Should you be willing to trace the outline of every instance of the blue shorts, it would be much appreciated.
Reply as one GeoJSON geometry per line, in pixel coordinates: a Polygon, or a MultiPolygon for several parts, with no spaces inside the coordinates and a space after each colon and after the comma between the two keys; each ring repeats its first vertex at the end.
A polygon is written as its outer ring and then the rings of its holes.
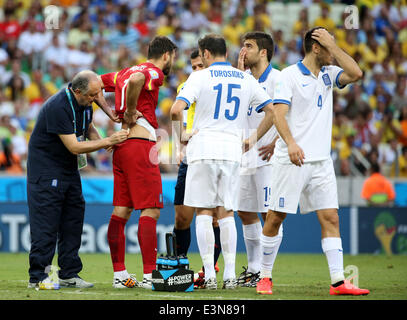
{"type": "Polygon", "coordinates": [[[183,162],[181,162],[178,173],[177,180],[175,188],[174,203],[174,205],[183,205],[184,201],[185,188],[185,184],[188,166],[188,165],[183,162]]]}

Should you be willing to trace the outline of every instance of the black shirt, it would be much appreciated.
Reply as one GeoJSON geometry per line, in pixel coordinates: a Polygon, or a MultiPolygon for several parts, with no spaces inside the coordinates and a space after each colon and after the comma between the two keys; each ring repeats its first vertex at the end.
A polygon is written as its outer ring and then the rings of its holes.
{"type": "MultiPolygon", "coordinates": [[[[33,131],[29,141],[28,149],[27,172],[27,177],[29,182],[35,182],[41,177],[65,180],[70,180],[78,177],[79,174],[77,160],[77,156],[73,154],[67,149],[58,135],[61,134],[74,134],[74,118],[73,111],[64,88],[51,97],[45,102],[40,111],[33,131]]],[[[91,106],[79,106],[71,90],[69,89],[75,113],[76,121],[76,136],[79,137],[88,131],[89,125],[92,121],[93,112],[91,106]],[[83,123],[85,115],[85,130],[83,130],[83,123]]]]}

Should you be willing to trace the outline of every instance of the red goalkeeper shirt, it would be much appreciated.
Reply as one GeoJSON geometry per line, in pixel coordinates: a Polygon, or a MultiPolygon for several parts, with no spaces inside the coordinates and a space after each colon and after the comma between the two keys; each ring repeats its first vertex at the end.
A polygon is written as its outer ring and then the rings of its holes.
{"type": "Polygon", "coordinates": [[[126,68],[120,71],[101,75],[101,78],[104,84],[104,88],[106,92],[115,92],[115,109],[120,118],[123,118],[123,114],[126,109],[126,92],[128,80],[133,73],[140,72],[144,74],[145,78],[145,82],[138,99],[137,106],[137,110],[142,113],[144,118],[157,130],[158,125],[155,112],[158,102],[159,87],[163,85],[164,76],[163,72],[152,63],[146,62],[132,67],[126,68]]]}

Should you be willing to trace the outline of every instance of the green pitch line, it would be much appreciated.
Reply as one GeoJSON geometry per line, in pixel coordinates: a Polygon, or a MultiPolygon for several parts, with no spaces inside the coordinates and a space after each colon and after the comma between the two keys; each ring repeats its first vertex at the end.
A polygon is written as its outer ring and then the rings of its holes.
{"type": "MultiPolygon", "coordinates": [[[[0,300],[147,300],[275,300],[323,300],[327,299],[336,300],[407,300],[407,256],[362,255],[354,256],[345,255],[344,264],[348,271],[354,275],[357,266],[359,286],[370,289],[370,295],[361,297],[334,297],[329,295],[329,274],[326,259],[323,254],[280,254],[277,258],[273,274],[274,287],[272,296],[265,296],[256,294],[255,288],[239,288],[235,290],[221,290],[222,280],[223,260],[222,255],[219,260],[220,272],[217,276],[219,289],[215,291],[195,290],[191,293],[176,293],[149,291],[141,288],[131,289],[112,289],[112,282],[113,275],[109,254],[81,254],[82,261],[84,266],[80,276],[87,281],[93,282],[95,286],[89,289],[62,289],[55,291],[37,291],[33,289],[27,289],[28,275],[28,254],[24,253],[16,254],[0,253],[0,300]]],[[[137,278],[141,280],[142,275],[141,256],[137,254],[126,254],[126,265],[129,273],[136,273],[137,278]]],[[[201,260],[199,254],[189,254],[191,269],[197,272],[201,266],[201,260]]],[[[236,272],[237,276],[242,272],[241,267],[247,264],[245,254],[237,254],[236,272]]],[[[53,265],[57,265],[56,257],[53,265]]]]}

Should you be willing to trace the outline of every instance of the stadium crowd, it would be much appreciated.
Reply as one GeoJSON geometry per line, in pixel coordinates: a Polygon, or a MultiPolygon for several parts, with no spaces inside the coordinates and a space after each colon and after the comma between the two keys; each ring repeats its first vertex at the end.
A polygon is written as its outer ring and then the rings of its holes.
{"type": "MultiPolygon", "coordinates": [[[[247,31],[259,30],[272,34],[275,44],[275,53],[271,64],[279,70],[303,58],[302,39],[305,31],[316,25],[324,27],[334,34],[342,49],[355,58],[364,72],[364,79],[358,83],[334,92],[334,108],[332,150],[337,175],[367,175],[370,164],[379,163],[385,176],[407,178],[407,1],[378,0],[336,1],[321,1],[303,0],[299,11],[289,28],[273,21],[271,9],[276,2],[256,0],[195,0],[191,1],[169,0],[0,0],[0,171],[9,174],[25,174],[28,141],[41,105],[49,97],[65,86],[68,80],[80,70],[91,69],[100,74],[111,72],[145,61],[149,41],[156,35],[169,36],[179,48],[174,68],[161,90],[157,109],[161,138],[161,172],[174,174],[178,167],[171,163],[171,148],[169,111],[176,95],[176,88],[192,71],[188,57],[201,35],[211,32],[222,34],[227,39],[229,60],[235,67],[241,45],[240,38],[247,31]],[[345,9],[337,22],[332,18],[331,3],[353,5],[358,7],[358,28],[350,29],[344,26],[351,13],[345,9]],[[318,5],[319,16],[310,20],[309,9],[318,5]],[[56,7],[59,11],[58,19],[50,20],[49,16],[56,7]]],[[[111,154],[103,150],[88,155],[87,173],[112,174],[111,154]]],[[[118,129],[118,125],[109,120],[103,112],[95,106],[94,122],[103,137],[118,129]]],[[[106,93],[108,103],[114,104],[114,97],[106,93]]]]}

